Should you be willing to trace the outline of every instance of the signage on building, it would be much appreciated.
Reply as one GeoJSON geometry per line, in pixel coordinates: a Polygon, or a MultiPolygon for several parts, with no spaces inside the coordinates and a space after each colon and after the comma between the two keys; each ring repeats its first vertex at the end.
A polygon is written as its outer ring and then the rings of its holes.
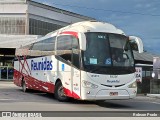
{"type": "Polygon", "coordinates": [[[138,82],[142,82],[142,67],[138,67],[134,68],[136,69],[136,81],[138,82]]]}

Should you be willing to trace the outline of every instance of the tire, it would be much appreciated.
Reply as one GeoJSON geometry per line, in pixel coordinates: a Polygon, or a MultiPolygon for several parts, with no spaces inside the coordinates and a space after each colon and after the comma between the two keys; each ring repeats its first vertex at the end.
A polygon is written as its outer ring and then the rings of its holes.
{"type": "Polygon", "coordinates": [[[28,88],[27,90],[25,82],[23,79],[22,84],[22,90],[23,92],[27,92],[28,88]]]}
{"type": "Polygon", "coordinates": [[[103,103],[107,100],[96,100],[97,103],[103,103]]]}
{"type": "Polygon", "coordinates": [[[69,97],[66,96],[63,91],[63,87],[61,82],[58,82],[55,87],[55,93],[54,94],[56,99],[61,102],[64,102],[69,100],[69,97]]]}

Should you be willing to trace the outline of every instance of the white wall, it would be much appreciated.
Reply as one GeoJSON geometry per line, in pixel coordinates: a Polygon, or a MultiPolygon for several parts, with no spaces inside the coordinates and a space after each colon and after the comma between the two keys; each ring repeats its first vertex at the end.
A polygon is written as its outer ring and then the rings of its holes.
{"type": "Polygon", "coordinates": [[[21,13],[25,14],[27,9],[27,4],[0,4],[0,14],[5,14],[10,13],[14,14],[12,13],[21,13]]]}
{"type": "Polygon", "coordinates": [[[33,35],[4,35],[0,34],[0,48],[21,48],[19,47],[23,46],[28,43],[28,44],[33,41],[37,39],[37,38],[41,36],[33,35]]]}

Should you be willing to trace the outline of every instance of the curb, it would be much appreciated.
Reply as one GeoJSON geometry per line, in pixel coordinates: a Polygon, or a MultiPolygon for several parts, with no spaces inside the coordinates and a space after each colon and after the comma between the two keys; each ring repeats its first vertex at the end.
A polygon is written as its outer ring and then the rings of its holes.
{"type": "Polygon", "coordinates": [[[0,80],[0,82],[13,82],[13,80],[0,80]]]}
{"type": "Polygon", "coordinates": [[[159,98],[160,100],[160,94],[147,94],[148,97],[157,98],[159,98]]]}

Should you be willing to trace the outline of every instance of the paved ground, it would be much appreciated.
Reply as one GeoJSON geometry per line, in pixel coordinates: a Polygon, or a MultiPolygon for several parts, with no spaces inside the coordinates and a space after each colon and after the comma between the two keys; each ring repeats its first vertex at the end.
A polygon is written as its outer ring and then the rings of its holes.
{"type": "Polygon", "coordinates": [[[150,111],[155,110],[160,110],[160,99],[147,97],[145,96],[138,96],[134,99],[128,100],[108,100],[102,103],[98,103],[86,101],[71,100],[70,102],[59,102],[55,100],[53,95],[34,91],[31,91],[27,93],[23,93],[20,87],[15,86],[12,82],[5,82],[0,81],[0,111],[131,111],[146,110],[150,111]]]}

